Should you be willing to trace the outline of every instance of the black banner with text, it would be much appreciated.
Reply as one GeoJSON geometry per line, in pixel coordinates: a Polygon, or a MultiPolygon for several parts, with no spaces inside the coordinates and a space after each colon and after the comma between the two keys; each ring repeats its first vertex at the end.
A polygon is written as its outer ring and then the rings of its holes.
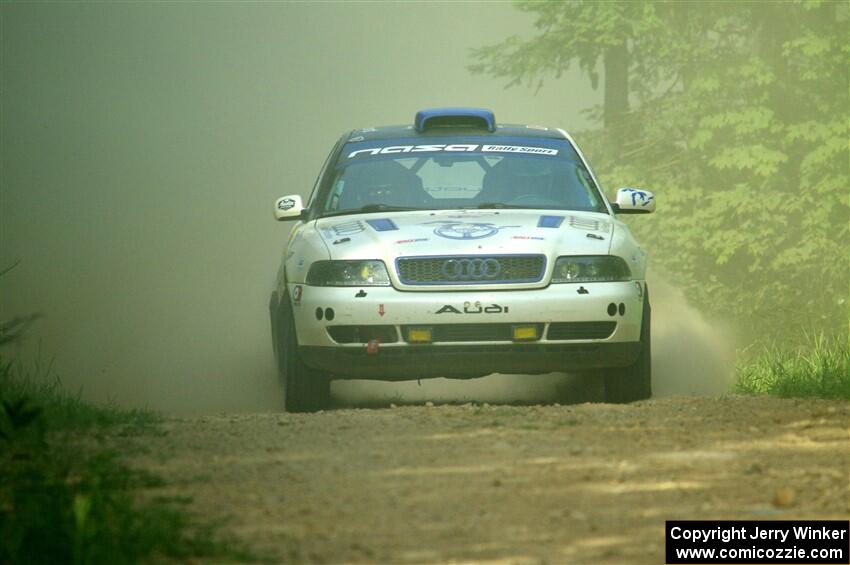
{"type": "Polygon", "coordinates": [[[850,563],[850,521],[666,521],[666,563],[670,565],[679,564],[816,564],[821,565],[850,563]]]}

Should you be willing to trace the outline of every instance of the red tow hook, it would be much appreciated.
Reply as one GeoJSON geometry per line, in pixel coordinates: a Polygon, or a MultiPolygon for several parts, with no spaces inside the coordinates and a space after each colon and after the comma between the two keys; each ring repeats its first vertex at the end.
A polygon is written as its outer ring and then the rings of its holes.
{"type": "Polygon", "coordinates": [[[366,346],[366,353],[370,355],[375,355],[379,353],[380,349],[380,339],[373,339],[369,340],[366,346]]]}

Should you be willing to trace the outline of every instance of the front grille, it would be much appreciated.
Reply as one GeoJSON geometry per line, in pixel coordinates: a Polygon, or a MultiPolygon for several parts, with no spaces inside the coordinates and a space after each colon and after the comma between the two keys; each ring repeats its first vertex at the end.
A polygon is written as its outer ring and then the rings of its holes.
{"type": "Polygon", "coordinates": [[[571,340],[594,339],[603,339],[612,335],[616,327],[616,322],[604,321],[606,322],[570,322],[554,323],[550,324],[547,334],[547,340],[571,340]]]}
{"type": "Polygon", "coordinates": [[[546,260],[544,255],[491,255],[485,256],[402,257],[395,260],[399,278],[402,283],[408,285],[452,285],[524,283],[541,281],[545,270],[546,260]]]}
{"type": "MultiPolygon", "coordinates": [[[[407,342],[408,328],[417,328],[430,327],[432,331],[432,342],[462,342],[483,341],[487,342],[504,341],[513,341],[513,326],[527,326],[532,324],[501,324],[495,323],[483,324],[448,324],[409,326],[402,326],[402,335],[407,342]]],[[[542,335],[543,323],[537,325],[537,336],[542,335]]]]}
{"type": "Polygon", "coordinates": [[[398,341],[398,337],[395,327],[391,325],[342,325],[327,327],[328,334],[336,342],[341,344],[358,343],[367,343],[372,340],[378,340],[382,343],[394,343],[398,341]]]}

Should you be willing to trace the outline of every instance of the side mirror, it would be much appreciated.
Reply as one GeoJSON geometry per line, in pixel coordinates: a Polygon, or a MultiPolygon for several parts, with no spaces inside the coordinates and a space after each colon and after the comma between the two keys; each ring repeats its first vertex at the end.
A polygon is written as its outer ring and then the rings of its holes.
{"type": "Polygon", "coordinates": [[[616,201],[612,206],[616,214],[641,214],[650,213],[655,211],[656,205],[653,193],[645,190],[625,187],[617,190],[616,201]]]}
{"type": "Polygon", "coordinates": [[[304,209],[301,197],[300,195],[289,195],[277,199],[275,205],[274,214],[275,212],[275,218],[279,221],[291,220],[300,218],[304,209]]]}

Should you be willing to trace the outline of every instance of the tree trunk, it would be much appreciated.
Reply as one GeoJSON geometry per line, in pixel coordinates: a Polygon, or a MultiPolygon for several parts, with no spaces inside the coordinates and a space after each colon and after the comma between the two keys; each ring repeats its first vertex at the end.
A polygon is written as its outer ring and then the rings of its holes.
{"type": "Polygon", "coordinates": [[[603,56],[605,80],[603,119],[605,129],[614,130],[621,126],[624,118],[629,109],[629,88],[628,79],[629,57],[628,50],[625,39],[621,44],[606,48],[603,56]]]}

